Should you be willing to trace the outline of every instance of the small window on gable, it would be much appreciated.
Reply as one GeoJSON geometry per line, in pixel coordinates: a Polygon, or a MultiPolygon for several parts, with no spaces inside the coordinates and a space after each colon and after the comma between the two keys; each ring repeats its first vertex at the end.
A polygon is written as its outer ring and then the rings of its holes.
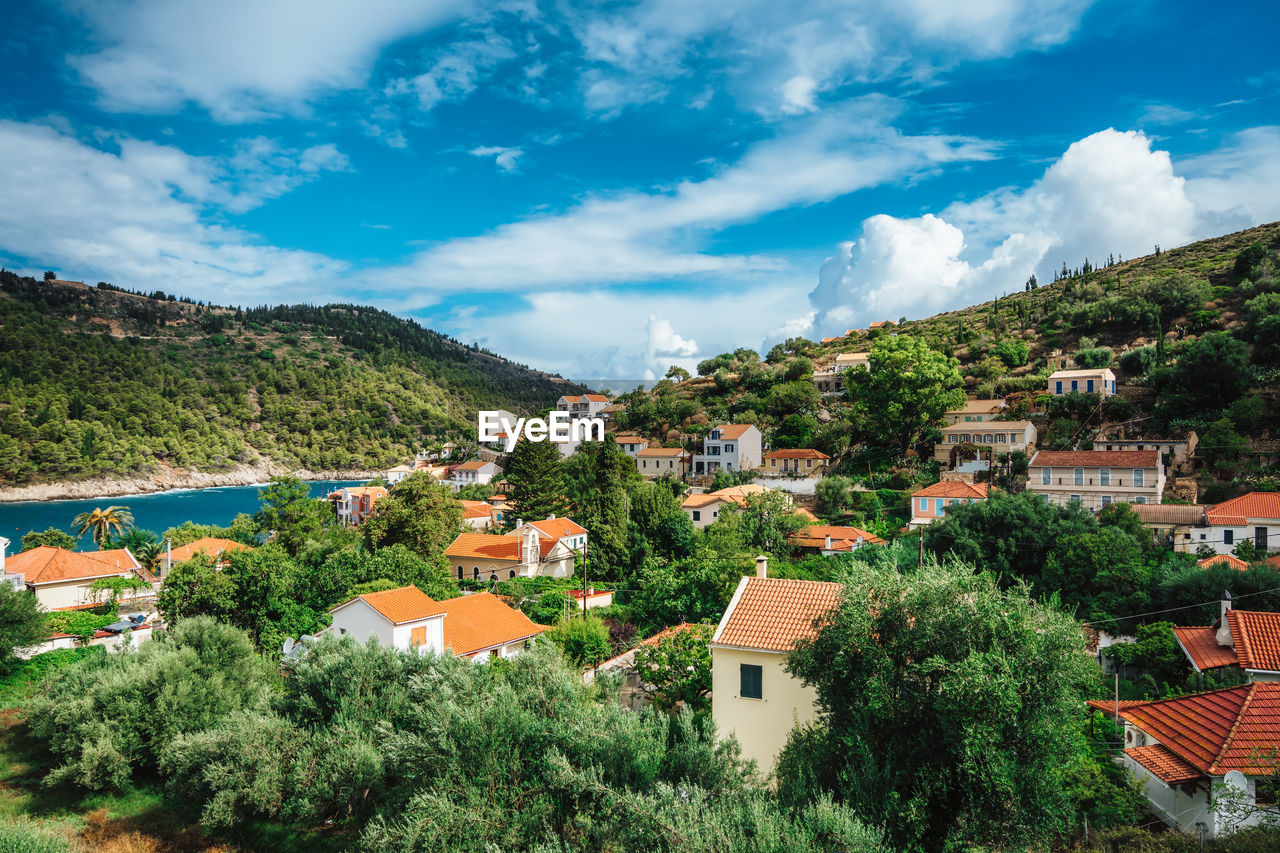
{"type": "Polygon", "coordinates": [[[762,667],[758,665],[740,664],[740,698],[757,699],[762,699],[762,667]]]}

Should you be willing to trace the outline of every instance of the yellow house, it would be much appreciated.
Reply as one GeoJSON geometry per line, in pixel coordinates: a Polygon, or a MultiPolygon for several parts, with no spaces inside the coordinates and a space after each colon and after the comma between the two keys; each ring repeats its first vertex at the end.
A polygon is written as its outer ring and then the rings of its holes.
{"type": "MultiPolygon", "coordinates": [[[[145,570],[126,548],[88,552],[74,552],[54,546],[39,546],[9,558],[4,566],[6,575],[22,577],[21,583],[33,593],[39,603],[47,610],[72,609],[101,603],[103,596],[92,589],[93,582],[100,579],[136,577],[149,584],[155,582],[155,577],[145,570]]],[[[126,599],[140,594],[121,596],[126,599]]]]}
{"type": "Polygon", "coordinates": [[[712,714],[721,737],[736,736],[744,757],[756,760],[762,774],[769,774],[793,727],[815,717],[816,691],[785,671],[786,657],[800,639],[814,636],[814,621],[839,603],[841,584],[767,577],[765,557],[757,558],[757,576],[742,578],[714,634],[710,646],[712,661],[712,714]]]}

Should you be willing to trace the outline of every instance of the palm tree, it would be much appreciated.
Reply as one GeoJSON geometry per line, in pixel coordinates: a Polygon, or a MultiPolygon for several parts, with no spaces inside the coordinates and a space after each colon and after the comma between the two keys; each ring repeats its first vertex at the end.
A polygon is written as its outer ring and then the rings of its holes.
{"type": "Polygon", "coordinates": [[[91,531],[94,542],[101,549],[109,540],[113,533],[122,534],[135,525],[133,516],[126,506],[110,506],[105,509],[96,508],[92,511],[79,514],[73,520],[71,528],[79,537],[91,531]]]}

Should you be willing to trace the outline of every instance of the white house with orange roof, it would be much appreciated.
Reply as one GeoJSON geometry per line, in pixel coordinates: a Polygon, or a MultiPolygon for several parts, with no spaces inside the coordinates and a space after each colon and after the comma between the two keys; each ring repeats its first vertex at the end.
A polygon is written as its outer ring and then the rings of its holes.
{"type": "Polygon", "coordinates": [[[704,440],[701,451],[692,457],[694,475],[712,474],[720,470],[731,471],[749,470],[759,468],[763,460],[762,439],[759,429],[752,424],[721,424],[713,428],[704,440]]]}
{"type": "Polygon", "coordinates": [[[340,521],[347,526],[359,526],[372,514],[376,502],[390,493],[384,486],[362,486],[360,487],[345,487],[330,494],[329,498],[340,521]]]}
{"type": "Polygon", "coordinates": [[[637,468],[641,475],[647,479],[659,479],[663,477],[682,479],[690,472],[692,455],[682,448],[647,447],[638,451],[634,456],[637,468]]]}
{"type": "Polygon", "coordinates": [[[124,600],[152,595],[150,585],[157,579],[139,563],[127,548],[87,552],[75,552],[52,546],[40,546],[9,557],[4,562],[4,572],[8,577],[20,576],[22,585],[32,593],[40,604],[47,610],[73,609],[98,604],[103,600],[101,594],[91,589],[94,581],[109,578],[135,578],[149,586],[146,590],[123,593],[120,597],[124,600]]]}
{"type": "Polygon", "coordinates": [[[1174,627],[1173,631],[1180,647],[1198,673],[1228,669],[1241,673],[1246,681],[1280,681],[1280,613],[1236,610],[1231,607],[1232,601],[1229,591],[1223,593],[1220,608],[1220,618],[1211,626],[1174,627]]]}
{"type": "Polygon", "coordinates": [[[442,654],[448,653],[480,662],[514,657],[535,637],[546,629],[490,593],[480,593],[442,601],[435,601],[415,587],[409,586],[385,591],[360,595],[330,609],[333,624],[326,630],[337,636],[350,636],[363,644],[374,638],[381,644],[403,651],[442,654]]]}
{"type": "Polygon", "coordinates": [[[386,471],[385,475],[385,479],[390,486],[394,486],[410,475],[414,474],[415,468],[411,466],[402,464],[394,467],[386,471]]]}
{"type": "MultiPolygon", "coordinates": [[[[516,531],[503,535],[480,533],[462,533],[445,549],[445,556],[456,578],[494,581],[537,576],[568,578],[574,575],[575,551],[561,539],[551,537],[530,524],[521,524],[516,531]]],[[[572,535],[565,538],[572,540],[576,537],[572,535]]],[[[585,546],[585,530],[582,539],[585,546]]]]}
{"type": "Polygon", "coordinates": [[[1048,382],[1048,393],[1055,396],[1073,393],[1098,394],[1105,397],[1116,393],[1116,375],[1108,368],[1060,370],[1050,375],[1048,382]]]}
{"type": "Polygon", "coordinates": [[[203,555],[211,559],[219,571],[225,566],[223,554],[236,551],[252,551],[252,547],[238,541],[216,537],[203,537],[176,548],[171,546],[155,560],[156,567],[162,575],[167,574],[173,566],[191,559],[198,555],[203,555]]]}
{"type": "Polygon", "coordinates": [[[453,467],[450,478],[446,482],[453,491],[457,491],[465,486],[490,483],[498,473],[499,469],[492,461],[482,460],[473,460],[453,467]]]}
{"type": "MultiPolygon", "coordinates": [[[[745,507],[748,495],[761,494],[769,490],[762,486],[754,484],[743,484],[708,493],[697,493],[686,496],[681,505],[696,528],[703,528],[715,522],[724,508],[729,505],[745,507]]],[[[782,491],[789,501],[791,497],[782,491]]]]}
{"type": "Polygon", "coordinates": [[[518,519],[515,527],[509,535],[522,536],[529,529],[542,539],[560,542],[570,550],[579,553],[585,553],[588,543],[588,531],[569,518],[552,516],[547,519],[527,522],[518,519]]]}
{"type": "Polygon", "coordinates": [[[986,483],[970,483],[955,481],[942,481],[915,491],[911,495],[912,517],[908,527],[914,528],[929,524],[936,520],[945,516],[947,507],[957,503],[971,503],[987,499],[991,486],[986,483]]]}
{"type": "Polygon", "coordinates": [[[828,556],[849,553],[866,546],[887,544],[886,540],[867,531],[851,526],[812,525],[807,528],[790,535],[788,539],[789,543],[800,552],[828,556]]]}
{"type": "Polygon", "coordinates": [[[836,356],[835,360],[831,363],[814,371],[812,380],[817,390],[825,396],[837,395],[843,393],[847,371],[857,368],[869,368],[869,353],[864,352],[856,353],[842,353],[836,356]]]}
{"type": "Polygon", "coordinates": [[[639,452],[645,449],[649,446],[648,440],[634,433],[621,433],[614,436],[615,443],[622,452],[634,458],[639,452]]]}
{"type": "Polygon", "coordinates": [[[463,510],[463,523],[473,529],[481,531],[486,530],[494,526],[494,519],[495,509],[488,501],[460,500],[463,510]]]}
{"type": "Polygon", "coordinates": [[[599,394],[583,394],[581,395],[566,395],[559,398],[556,405],[556,409],[563,412],[567,412],[572,420],[600,417],[600,412],[611,403],[607,396],[599,394]]]}
{"type": "Polygon", "coordinates": [[[1112,503],[1161,504],[1166,478],[1161,454],[1157,450],[1134,451],[1092,451],[1038,451],[1029,462],[1027,490],[1041,496],[1049,502],[1060,505],[1078,503],[1090,510],[1097,511],[1112,503]]]}
{"type": "Polygon", "coordinates": [[[815,449],[783,449],[768,452],[764,454],[760,472],[767,476],[812,477],[820,476],[825,472],[831,457],[815,449]]]}
{"type": "Polygon", "coordinates": [[[712,715],[721,737],[737,737],[744,758],[754,759],[764,776],[770,772],[793,727],[811,720],[816,716],[816,691],[785,671],[786,658],[800,639],[815,636],[814,621],[839,605],[842,586],[838,583],[768,578],[766,558],[758,556],[756,576],[741,579],[710,643],[712,666],[712,715]]]}
{"type": "Polygon", "coordinates": [[[1221,554],[1231,553],[1242,541],[1252,541],[1261,556],[1272,550],[1280,550],[1280,492],[1251,492],[1244,495],[1206,508],[1204,514],[1207,527],[1207,538],[1204,543],[1221,554]]]}

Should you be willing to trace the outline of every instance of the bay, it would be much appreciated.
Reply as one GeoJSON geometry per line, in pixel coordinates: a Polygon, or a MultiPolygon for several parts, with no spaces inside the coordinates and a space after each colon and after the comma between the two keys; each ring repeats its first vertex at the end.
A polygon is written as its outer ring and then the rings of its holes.
{"type": "MultiPolygon", "coordinates": [[[[0,504],[0,535],[11,540],[8,553],[13,554],[19,550],[21,536],[32,530],[42,531],[51,527],[70,533],[69,525],[77,514],[97,508],[115,505],[128,507],[133,514],[137,527],[154,531],[158,534],[187,520],[203,524],[228,525],[239,512],[254,514],[260,507],[258,494],[263,485],[249,485],[200,489],[176,490],[143,495],[69,500],[8,502],[0,504]]],[[[343,486],[362,485],[364,481],[330,481],[309,481],[312,497],[320,498],[343,486]]],[[[94,549],[87,534],[81,541],[80,549],[94,549]]]]}

